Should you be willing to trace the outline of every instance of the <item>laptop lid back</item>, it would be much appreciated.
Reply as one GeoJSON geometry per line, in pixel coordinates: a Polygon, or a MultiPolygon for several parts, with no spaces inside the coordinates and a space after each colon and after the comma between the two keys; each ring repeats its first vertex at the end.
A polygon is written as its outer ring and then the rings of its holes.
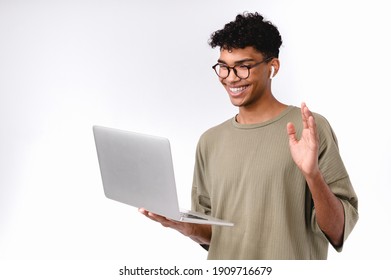
{"type": "Polygon", "coordinates": [[[168,139],[164,138],[99,126],[93,126],[93,130],[104,191],[107,198],[121,202],[138,208],[142,207],[152,212],[174,219],[179,219],[179,209],[170,144],[168,139]]]}

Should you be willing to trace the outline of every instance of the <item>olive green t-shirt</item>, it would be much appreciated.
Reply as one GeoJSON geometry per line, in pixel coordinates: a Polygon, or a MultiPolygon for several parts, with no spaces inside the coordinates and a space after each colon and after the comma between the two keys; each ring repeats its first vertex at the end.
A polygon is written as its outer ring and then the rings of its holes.
{"type": "MultiPolygon", "coordinates": [[[[302,124],[300,108],[289,106],[278,116],[268,121],[259,124],[245,125],[237,123],[233,118],[205,132],[200,138],[197,149],[192,194],[192,209],[197,211],[233,222],[234,227],[212,226],[212,236],[208,252],[208,259],[326,259],[329,241],[317,224],[315,210],[309,189],[303,176],[291,157],[286,126],[288,122],[294,122],[298,138],[301,134],[302,124]]],[[[319,152],[319,165],[324,178],[334,194],[340,199],[344,208],[345,218],[344,242],[352,230],[358,219],[358,200],[340,156],[335,135],[326,119],[318,114],[314,114],[320,139],[319,152]]],[[[341,252],[342,246],[334,249],[341,252]]]]}

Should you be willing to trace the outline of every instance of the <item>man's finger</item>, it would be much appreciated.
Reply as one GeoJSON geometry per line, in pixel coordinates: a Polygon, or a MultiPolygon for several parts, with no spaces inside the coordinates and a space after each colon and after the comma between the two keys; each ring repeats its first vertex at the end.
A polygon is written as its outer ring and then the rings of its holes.
{"type": "Polygon", "coordinates": [[[289,141],[294,142],[296,142],[297,141],[296,136],[296,132],[295,127],[293,123],[289,122],[287,125],[287,131],[289,139],[289,141]]]}
{"type": "Polygon", "coordinates": [[[308,124],[308,115],[306,113],[306,108],[308,111],[307,105],[306,107],[306,103],[303,102],[301,105],[301,113],[302,117],[303,129],[307,129],[309,127],[308,124]]]}

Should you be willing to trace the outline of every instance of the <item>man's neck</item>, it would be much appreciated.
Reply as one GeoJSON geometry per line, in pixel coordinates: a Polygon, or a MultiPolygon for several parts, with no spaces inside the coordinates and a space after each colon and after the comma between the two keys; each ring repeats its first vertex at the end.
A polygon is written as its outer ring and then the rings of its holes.
{"type": "Polygon", "coordinates": [[[239,113],[236,118],[236,121],[241,124],[255,124],[264,122],[269,120],[277,116],[288,106],[274,99],[272,102],[265,103],[255,106],[251,108],[243,107],[239,107],[239,113]]]}

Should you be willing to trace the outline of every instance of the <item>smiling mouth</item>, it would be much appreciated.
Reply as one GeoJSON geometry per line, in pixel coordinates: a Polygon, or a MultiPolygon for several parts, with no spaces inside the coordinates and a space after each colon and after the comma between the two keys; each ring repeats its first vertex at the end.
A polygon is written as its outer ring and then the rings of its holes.
{"type": "Polygon", "coordinates": [[[249,87],[247,86],[243,86],[239,87],[228,87],[228,88],[231,93],[231,94],[235,95],[239,95],[243,92],[249,87]]]}

